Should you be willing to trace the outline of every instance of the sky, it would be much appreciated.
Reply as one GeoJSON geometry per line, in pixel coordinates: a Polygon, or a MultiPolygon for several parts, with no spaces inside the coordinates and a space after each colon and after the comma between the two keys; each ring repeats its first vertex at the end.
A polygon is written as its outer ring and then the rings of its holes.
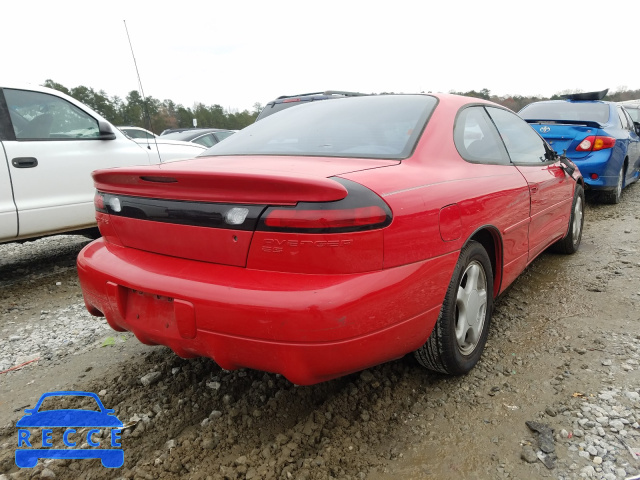
{"type": "Polygon", "coordinates": [[[549,96],[567,90],[640,89],[640,57],[637,28],[640,12],[640,0],[565,0],[531,2],[494,0],[369,1],[351,0],[176,1],[112,0],[106,2],[29,0],[4,2],[0,38],[3,53],[0,77],[6,86],[26,84],[40,85],[49,78],[69,88],[81,85],[123,98],[139,85],[126,28],[130,36],[144,95],[192,107],[196,103],[217,104],[231,111],[253,110],[254,103],[265,104],[278,96],[329,90],[342,90],[369,93],[392,92],[400,93],[465,91],[487,89],[495,95],[532,95],[549,96]]]}

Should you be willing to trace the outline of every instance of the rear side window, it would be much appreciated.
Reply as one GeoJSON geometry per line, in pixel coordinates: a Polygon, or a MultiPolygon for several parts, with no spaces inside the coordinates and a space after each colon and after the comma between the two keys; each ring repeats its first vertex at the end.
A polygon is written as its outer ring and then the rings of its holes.
{"type": "Polygon", "coordinates": [[[503,109],[492,107],[486,107],[489,113],[500,133],[502,139],[506,147],[512,162],[519,165],[528,164],[538,164],[554,159],[552,155],[549,155],[543,139],[528,124],[515,114],[503,109]]]}
{"type": "Polygon", "coordinates": [[[147,139],[153,140],[154,137],[151,134],[141,130],[137,130],[129,129],[130,130],[125,130],[125,132],[130,138],[147,139]]]}
{"type": "Polygon", "coordinates": [[[640,109],[636,108],[626,108],[626,111],[630,116],[634,122],[640,122],[640,109]]]}
{"type": "Polygon", "coordinates": [[[270,116],[238,132],[204,152],[200,156],[217,155],[279,155],[401,159],[409,156],[437,103],[434,97],[423,95],[381,95],[374,96],[342,98],[329,101],[312,102],[282,111],[276,115],[270,116]]]}
{"type": "Polygon", "coordinates": [[[609,120],[609,105],[604,103],[594,102],[582,102],[554,101],[548,102],[533,103],[523,108],[519,113],[521,117],[527,120],[551,120],[560,121],[564,120],[575,121],[593,121],[606,124],[609,120]]]}
{"type": "Polygon", "coordinates": [[[213,134],[206,134],[204,135],[196,138],[191,141],[195,143],[202,145],[206,147],[210,147],[217,143],[218,141],[213,134]]]}
{"type": "Polygon", "coordinates": [[[495,126],[489,117],[483,106],[473,106],[462,109],[457,116],[454,128],[454,140],[456,147],[462,158],[473,163],[496,164],[508,165],[510,161],[504,146],[497,131],[495,126]]]}
{"type": "Polygon", "coordinates": [[[627,115],[626,117],[624,111],[621,107],[617,107],[617,112],[621,122],[622,128],[629,130],[633,130],[633,128],[632,124],[630,124],[627,115]]]}
{"type": "Polygon", "coordinates": [[[5,89],[4,94],[17,140],[83,139],[88,138],[94,138],[99,136],[99,129],[97,120],[93,118],[79,108],[63,99],[53,95],[34,91],[5,89]]]}
{"type": "Polygon", "coordinates": [[[217,141],[220,141],[234,134],[236,132],[230,131],[221,131],[219,132],[215,132],[214,135],[216,137],[217,141]]]}

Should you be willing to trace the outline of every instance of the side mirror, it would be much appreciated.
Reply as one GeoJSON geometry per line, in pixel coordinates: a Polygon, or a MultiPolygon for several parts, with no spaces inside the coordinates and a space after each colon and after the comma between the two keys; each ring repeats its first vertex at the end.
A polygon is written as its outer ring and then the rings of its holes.
{"type": "Polygon", "coordinates": [[[559,155],[551,148],[547,142],[543,139],[544,147],[545,151],[544,160],[542,161],[557,161],[559,155]]]}
{"type": "Polygon", "coordinates": [[[98,120],[99,134],[98,138],[104,140],[113,140],[117,138],[110,124],[104,121],[98,120]]]}
{"type": "Polygon", "coordinates": [[[562,155],[558,156],[558,159],[562,165],[563,170],[570,176],[573,178],[573,174],[577,168],[575,164],[566,156],[566,150],[565,150],[562,155]]]}
{"type": "Polygon", "coordinates": [[[634,125],[636,134],[640,136],[640,122],[634,122],[634,125]]]}

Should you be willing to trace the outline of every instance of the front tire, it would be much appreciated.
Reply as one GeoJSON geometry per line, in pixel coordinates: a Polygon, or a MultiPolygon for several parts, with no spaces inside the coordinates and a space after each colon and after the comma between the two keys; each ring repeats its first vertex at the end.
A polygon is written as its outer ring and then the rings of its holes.
{"type": "Polygon", "coordinates": [[[452,375],[462,375],[468,373],[477,363],[481,356],[487,339],[493,305],[493,276],[491,263],[487,253],[481,244],[471,240],[462,250],[452,276],[439,317],[427,342],[414,353],[418,363],[431,370],[452,375]]]}
{"type": "Polygon", "coordinates": [[[576,184],[572,206],[572,210],[568,228],[568,232],[565,238],[560,240],[552,245],[552,250],[558,253],[567,254],[572,254],[577,252],[581,241],[584,219],[584,211],[585,197],[583,188],[580,184],[576,184]]]}

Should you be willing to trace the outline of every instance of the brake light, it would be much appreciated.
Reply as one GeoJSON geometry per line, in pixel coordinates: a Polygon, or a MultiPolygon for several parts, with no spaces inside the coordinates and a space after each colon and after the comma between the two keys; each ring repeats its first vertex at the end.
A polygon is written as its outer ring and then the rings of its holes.
{"type": "Polygon", "coordinates": [[[338,210],[284,210],[286,209],[272,210],[265,219],[265,225],[272,227],[301,229],[316,228],[323,228],[327,229],[356,227],[379,224],[386,221],[387,215],[385,211],[377,206],[372,206],[352,209],[338,210]]]}
{"type": "Polygon", "coordinates": [[[614,147],[616,139],[611,137],[605,136],[595,136],[591,135],[582,140],[578,146],[576,147],[576,151],[597,151],[605,149],[614,147]]]}
{"type": "Polygon", "coordinates": [[[302,202],[293,207],[269,207],[262,216],[258,224],[257,230],[305,233],[333,233],[362,231],[383,228],[391,223],[392,215],[390,208],[377,194],[365,187],[355,182],[338,178],[333,179],[345,186],[348,192],[347,196],[342,200],[333,202],[302,202]]]}
{"type": "Polygon", "coordinates": [[[282,102],[285,103],[289,103],[302,101],[301,100],[300,98],[292,98],[290,99],[286,99],[282,102]]]}
{"type": "Polygon", "coordinates": [[[96,192],[94,198],[94,202],[95,210],[103,213],[107,213],[107,210],[104,201],[104,197],[102,193],[97,191],[96,192]]]}
{"type": "Polygon", "coordinates": [[[96,211],[104,213],[120,213],[122,209],[121,200],[116,196],[107,194],[97,191],[94,197],[94,204],[96,211]]]}

